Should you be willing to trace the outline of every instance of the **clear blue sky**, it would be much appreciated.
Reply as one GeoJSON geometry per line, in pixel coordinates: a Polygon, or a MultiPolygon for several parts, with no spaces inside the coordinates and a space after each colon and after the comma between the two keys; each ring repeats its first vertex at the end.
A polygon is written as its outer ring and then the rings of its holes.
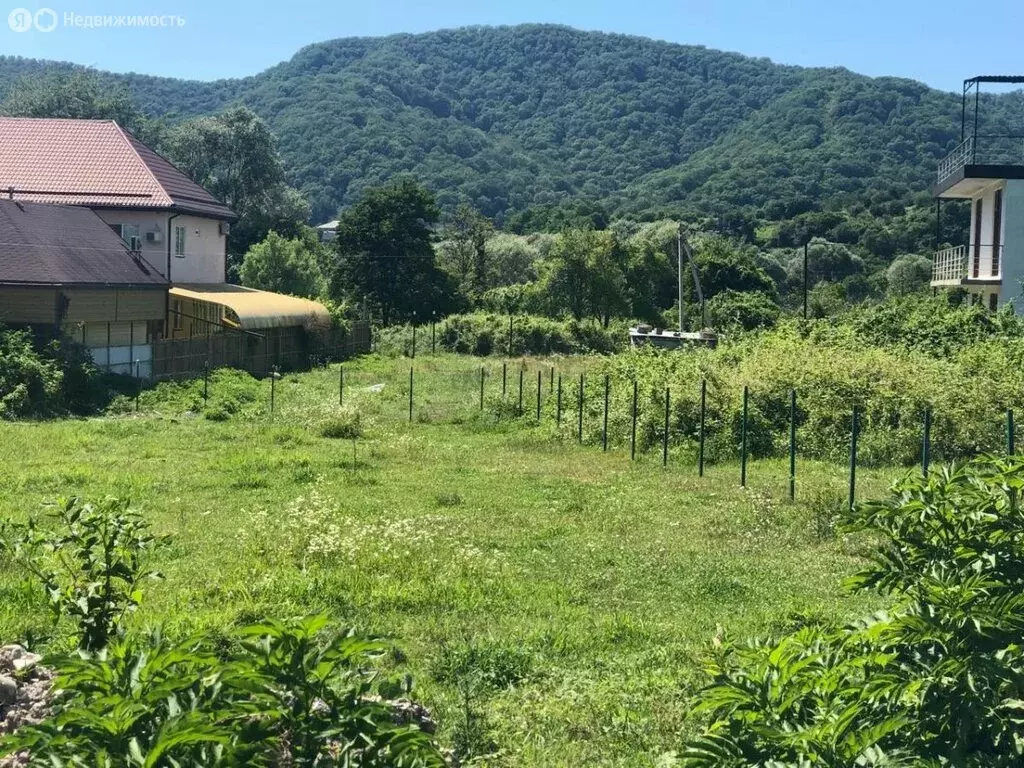
{"type": "Polygon", "coordinates": [[[305,44],[345,36],[373,36],[477,24],[560,23],[586,29],[627,33],[768,57],[778,62],[811,66],[843,66],[863,74],[907,76],[947,90],[956,90],[964,77],[980,74],[1023,74],[1024,66],[1020,40],[1024,25],[1023,0],[990,0],[985,4],[932,0],[631,0],[521,0],[500,3],[487,0],[365,0],[339,3],[328,0],[290,0],[274,3],[213,0],[0,0],[0,53],[73,62],[119,72],[131,71],[204,80],[253,74],[291,56],[305,44]],[[87,29],[63,26],[65,14],[149,14],[182,16],[183,27],[87,29]],[[52,32],[13,32],[7,18],[17,6],[34,12],[48,6],[59,20],[52,32]]]}

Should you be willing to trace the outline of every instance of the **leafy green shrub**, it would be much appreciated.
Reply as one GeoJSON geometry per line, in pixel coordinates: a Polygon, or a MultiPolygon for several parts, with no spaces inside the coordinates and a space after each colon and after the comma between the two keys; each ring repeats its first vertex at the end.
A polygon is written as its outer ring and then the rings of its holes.
{"type": "Polygon", "coordinates": [[[889,499],[859,505],[841,526],[846,533],[868,532],[880,540],[871,564],[847,583],[852,589],[877,591],[891,601],[891,609],[846,627],[806,626],[785,637],[740,647],[720,642],[709,668],[712,681],[698,696],[693,712],[711,716],[705,734],[687,744],[681,763],[688,768],[755,765],[852,766],[1020,766],[1024,752],[1024,653],[1019,642],[1024,626],[1024,518],[1019,507],[1024,482],[1024,460],[981,458],[963,466],[934,471],[926,480],[915,474],[895,484],[889,499]]]}
{"type": "Polygon", "coordinates": [[[103,377],[92,363],[86,349],[68,340],[47,340],[35,337],[28,330],[8,330],[0,326],[0,419],[60,416],[69,413],[87,414],[101,406],[106,397],[107,388],[103,377]]]}
{"type": "Polygon", "coordinates": [[[142,568],[142,557],[160,543],[126,501],[112,500],[94,506],[76,499],[60,504],[56,530],[43,530],[36,521],[4,525],[0,555],[22,565],[44,584],[56,617],[76,617],[82,633],[77,654],[47,660],[57,671],[52,718],[0,739],[0,758],[28,750],[31,765],[173,766],[314,765],[332,764],[371,768],[398,766],[438,768],[446,764],[428,735],[415,724],[401,725],[382,695],[391,688],[378,684],[372,665],[389,647],[348,630],[328,631],[326,616],[281,622],[271,620],[244,628],[228,638],[197,636],[175,644],[156,633],[133,635],[122,632],[122,617],[140,603],[139,581],[155,574],[142,568]]]}
{"type": "Polygon", "coordinates": [[[400,725],[378,694],[371,663],[388,649],[380,642],[360,638],[350,631],[326,631],[327,618],[321,616],[286,622],[269,622],[242,628],[224,643],[218,638],[196,637],[174,644],[157,634],[115,640],[104,649],[50,660],[57,667],[55,717],[37,726],[28,726],[0,743],[0,755],[27,749],[33,764],[132,766],[345,765],[370,768],[394,766],[437,768],[445,764],[429,736],[414,725],[400,725]]]}
{"type": "Polygon", "coordinates": [[[360,412],[347,406],[342,408],[338,414],[330,417],[321,424],[320,433],[322,437],[334,439],[358,439],[362,434],[362,426],[360,412]]]}
{"type": "Polygon", "coordinates": [[[148,523],[131,508],[127,500],[111,499],[95,504],[74,498],[59,502],[53,515],[56,526],[46,527],[33,517],[26,523],[5,523],[0,529],[0,548],[9,551],[13,560],[35,576],[45,591],[55,619],[72,618],[79,624],[79,648],[90,651],[101,650],[118,630],[125,615],[135,609],[141,601],[140,583],[146,578],[158,578],[159,574],[144,567],[144,557],[166,540],[150,533],[148,523]]]}
{"type": "Polygon", "coordinates": [[[211,421],[220,422],[226,421],[230,419],[232,411],[222,403],[205,408],[203,412],[204,418],[211,421]]]}
{"type": "MultiPolygon", "coordinates": [[[[516,314],[513,319],[511,356],[533,355],[607,353],[624,349],[628,343],[628,322],[616,321],[606,328],[594,322],[569,320],[565,321],[538,316],[516,314]]],[[[436,342],[439,349],[449,352],[482,356],[491,355],[509,355],[509,316],[505,314],[470,313],[449,316],[436,325],[436,342]]],[[[377,332],[378,350],[384,354],[395,355],[410,355],[412,348],[412,326],[393,326],[377,332]]],[[[416,346],[421,354],[430,348],[430,326],[420,326],[417,330],[416,346]]]]}
{"type": "MultiPolygon", "coordinates": [[[[859,462],[869,466],[916,463],[920,457],[923,415],[927,408],[933,413],[932,450],[936,460],[952,460],[1002,448],[1006,408],[1024,409],[1024,339],[987,340],[959,349],[940,359],[907,348],[866,346],[847,334],[809,332],[803,323],[790,321],[773,330],[723,340],[716,349],[657,350],[645,347],[607,358],[587,373],[584,430],[591,442],[599,437],[602,424],[604,374],[611,376],[609,439],[613,445],[629,442],[632,386],[637,381],[639,398],[638,446],[642,451],[659,445],[664,426],[664,392],[671,388],[670,439],[674,445],[694,446],[699,430],[700,381],[707,380],[706,444],[709,461],[738,456],[743,386],[749,386],[748,446],[751,456],[784,454],[789,438],[789,401],[791,389],[797,392],[797,439],[799,456],[842,461],[848,456],[852,408],[859,407],[861,431],[859,462]]],[[[564,402],[575,404],[577,385],[569,383],[564,402]]],[[[563,434],[575,429],[574,419],[562,423],[563,434]]]]}
{"type": "MultiPolygon", "coordinates": [[[[139,407],[143,410],[182,414],[188,413],[203,414],[205,418],[216,421],[223,421],[237,415],[244,416],[256,413],[269,396],[264,385],[247,372],[234,369],[225,368],[210,371],[208,382],[204,385],[203,376],[180,380],[164,381],[142,391],[139,396],[139,407]]],[[[134,395],[114,398],[109,408],[111,413],[127,413],[135,410],[134,395]]]]}
{"type": "Polygon", "coordinates": [[[710,326],[721,331],[748,331],[756,329],[774,327],[780,316],[780,308],[770,295],[759,292],[742,292],[731,290],[725,290],[711,298],[706,304],[710,326]]]}

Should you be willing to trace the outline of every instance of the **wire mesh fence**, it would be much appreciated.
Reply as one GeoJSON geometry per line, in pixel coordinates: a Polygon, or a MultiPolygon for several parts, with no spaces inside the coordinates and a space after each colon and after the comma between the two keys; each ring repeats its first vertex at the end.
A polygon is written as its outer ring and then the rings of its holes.
{"type": "MultiPolygon", "coordinates": [[[[381,423],[417,425],[472,425],[532,431],[535,437],[611,451],[628,451],[630,460],[692,467],[699,477],[716,464],[735,472],[738,485],[747,487],[755,461],[767,459],[781,460],[786,471],[787,495],[797,497],[801,461],[829,461],[848,478],[848,500],[852,505],[858,494],[858,468],[879,466],[869,455],[864,460],[862,441],[890,428],[887,424],[872,423],[870,404],[852,400],[831,415],[838,428],[831,437],[833,449],[823,454],[809,437],[808,413],[797,390],[790,391],[775,413],[753,408],[757,386],[745,386],[732,414],[723,416],[715,389],[705,379],[683,386],[615,378],[601,369],[601,364],[587,358],[496,360],[476,360],[445,355],[416,358],[365,358],[321,368],[300,377],[272,375],[262,382],[261,405],[252,412],[258,418],[311,422],[347,407],[381,423]],[[766,421],[777,426],[775,435],[766,437],[766,421]]],[[[935,450],[935,414],[928,408],[922,414],[909,414],[900,429],[917,435],[915,461],[926,474],[936,460],[970,459],[935,450]]],[[[975,453],[1016,451],[1014,412],[1007,409],[1004,421],[989,432],[1003,437],[979,444],[975,453]]],[[[203,400],[217,396],[208,375],[201,378],[203,400]]]]}

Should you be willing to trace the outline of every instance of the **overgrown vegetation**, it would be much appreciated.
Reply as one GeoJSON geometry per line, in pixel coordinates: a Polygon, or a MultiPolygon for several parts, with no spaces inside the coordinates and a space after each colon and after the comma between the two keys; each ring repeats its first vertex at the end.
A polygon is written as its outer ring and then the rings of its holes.
{"type": "Polygon", "coordinates": [[[719,639],[710,667],[711,683],[698,695],[694,714],[707,714],[711,721],[703,737],[689,743],[683,753],[683,766],[724,768],[754,765],[848,766],[852,765],[997,767],[1019,765],[1024,751],[1024,659],[1019,642],[1024,625],[1024,521],[1019,504],[1024,481],[1024,460],[984,458],[922,478],[914,475],[896,483],[888,499],[860,504],[842,525],[846,533],[868,533],[880,540],[868,566],[847,582],[851,589],[877,592],[889,602],[888,610],[846,626],[812,621],[788,635],[743,646],[719,639]]]}
{"type": "Polygon", "coordinates": [[[78,654],[51,658],[57,669],[51,718],[0,740],[0,757],[27,750],[30,765],[104,765],[112,767],[143,765],[319,765],[439,767],[446,764],[428,736],[416,724],[400,724],[380,695],[372,663],[389,649],[385,643],[359,637],[351,630],[326,631],[326,616],[287,621],[270,620],[242,628],[228,637],[195,636],[174,643],[158,632],[129,632],[124,616],[142,602],[141,580],[154,574],[143,566],[159,539],[148,532],[148,525],[126,500],[111,499],[99,505],[73,499],[60,503],[54,526],[44,530],[35,519],[23,525],[7,524],[0,531],[0,552],[33,575],[48,596],[55,620],[72,619],[78,626],[78,654]]]}
{"type": "Polygon", "coordinates": [[[70,340],[56,340],[33,336],[32,331],[7,329],[0,325],[0,420],[20,418],[48,417],[88,413],[104,405],[109,384],[92,363],[86,350],[70,340]]]}

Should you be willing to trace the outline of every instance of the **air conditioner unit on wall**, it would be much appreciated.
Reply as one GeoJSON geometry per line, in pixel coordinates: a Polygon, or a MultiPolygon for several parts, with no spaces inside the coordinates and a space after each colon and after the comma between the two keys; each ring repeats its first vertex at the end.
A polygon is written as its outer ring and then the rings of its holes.
{"type": "Polygon", "coordinates": [[[145,236],[146,242],[153,244],[161,243],[163,239],[162,233],[159,229],[154,231],[146,231],[145,236]]]}

